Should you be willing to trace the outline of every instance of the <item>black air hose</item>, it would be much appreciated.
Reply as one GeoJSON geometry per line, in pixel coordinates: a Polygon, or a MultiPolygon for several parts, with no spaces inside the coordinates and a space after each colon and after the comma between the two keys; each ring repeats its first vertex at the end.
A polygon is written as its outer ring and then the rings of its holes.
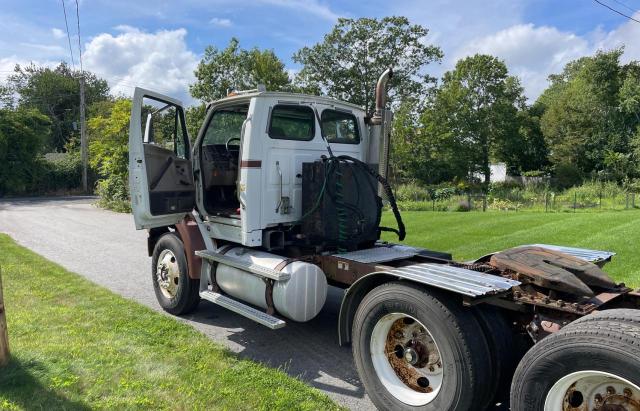
{"type": "Polygon", "coordinates": [[[406,236],[406,230],[403,222],[393,193],[391,187],[386,179],[364,162],[348,155],[341,155],[336,158],[340,161],[349,161],[360,167],[374,177],[382,186],[384,190],[385,196],[389,203],[397,223],[398,229],[384,227],[380,227],[380,231],[389,231],[394,232],[397,234],[400,241],[404,240],[406,236]]]}

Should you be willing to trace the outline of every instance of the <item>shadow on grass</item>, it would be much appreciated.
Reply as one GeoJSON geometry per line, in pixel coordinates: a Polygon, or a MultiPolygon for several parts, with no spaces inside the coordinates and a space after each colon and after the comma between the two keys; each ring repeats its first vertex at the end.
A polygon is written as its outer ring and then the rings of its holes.
{"type": "Polygon", "coordinates": [[[56,392],[42,385],[40,381],[33,375],[40,370],[44,371],[45,369],[39,362],[31,360],[24,362],[12,357],[8,365],[0,370],[0,408],[2,405],[2,400],[7,400],[10,404],[26,410],[61,410],[88,411],[92,409],[81,402],[71,400],[56,392]]]}

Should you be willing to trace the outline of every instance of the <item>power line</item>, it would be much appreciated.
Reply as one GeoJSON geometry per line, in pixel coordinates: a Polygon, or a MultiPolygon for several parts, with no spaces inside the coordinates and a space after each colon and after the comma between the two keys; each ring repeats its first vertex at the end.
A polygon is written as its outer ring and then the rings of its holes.
{"type": "Polygon", "coordinates": [[[80,28],[80,24],[79,9],[78,0],[75,0],[76,8],[77,26],[77,30],[79,53],[80,67],[81,73],[83,72],[82,53],[81,41],[80,28]]]}
{"type": "Polygon", "coordinates": [[[617,0],[612,0],[616,3],[620,5],[633,13],[637,12],[639,10],[634,9],[621,1],[617,0]]]}
{"type": "Polygon", "coordinates": [[[602,2],[598,0],[594,0],[595,2],[624,17],[637,23],[640,23],[640,20],[635,19],[635,18],[621,12],[602,2]]]}
{"type": "Polygon", "coordinates": [[[66,9],[64,0],[62,0],[63,9],[65,22],[66,30],[66,32],[68,39],[69,50],[71,55],[71,60],[74,71],[75,69],[75,64],[73,54],[70,37],[68,24],[67,17],[66,9]]]}

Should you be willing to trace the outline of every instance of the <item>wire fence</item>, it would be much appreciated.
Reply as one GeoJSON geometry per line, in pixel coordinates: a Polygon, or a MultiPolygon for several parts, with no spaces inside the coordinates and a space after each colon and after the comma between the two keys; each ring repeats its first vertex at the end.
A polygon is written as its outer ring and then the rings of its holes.
{"type": "Polygon", "coordinates": [[[407,211],[516,211],[563,212],[589,212],[640,209],[640,194],[631,192],[606,195],[602,193],[591,194],[576,191],[561,193],[547,192],[532,196],[510,195],[509,194],[498,197],[482,193],[471,193],[455,194],[441,198],[429,198],[425,196],[415,195],[415,198],[398,201],[399,209],[407,211]]]}

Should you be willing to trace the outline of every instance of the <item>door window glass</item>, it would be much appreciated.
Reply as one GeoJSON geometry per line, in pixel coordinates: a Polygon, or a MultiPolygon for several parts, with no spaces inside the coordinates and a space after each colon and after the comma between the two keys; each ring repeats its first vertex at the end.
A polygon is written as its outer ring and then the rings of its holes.
{"type": "Polygon", "coordinates": [[[145,131],[144,136],[144,143],[157,145],[174,152],[177,157],[186,159],[189,158],[188,141],[184,118],[184,114],[182,108],[171,103],[158,100],[154,98],[145,97],[143,100],[142,119],[142,123],[145,131]]]}

